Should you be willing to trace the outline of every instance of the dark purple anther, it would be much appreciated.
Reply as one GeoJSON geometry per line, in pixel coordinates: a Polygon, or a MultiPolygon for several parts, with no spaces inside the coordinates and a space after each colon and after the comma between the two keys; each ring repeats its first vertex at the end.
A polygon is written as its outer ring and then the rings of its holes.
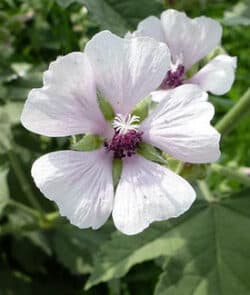
{"type": "Polygon", "coordinates": [[[142,132],[139,132],[135,130],[129,130],[125,133],[122,133],[116,132],[112,139],[110,143],[105,142],[105,147],[106,147],[108,151],[113,151],[114,153],[114,157],[120,159],[126,157],[130,157],[135,154],[135,151],[138,147],[142,140],[142,132]]]}
{"type": "Polygon", "coordinates": [[[184,78],[184,74],[185,70],[184,66],[180,64],[181,65],[178,65],[176,69],[169,70],[166,75],[166,76],[160,86],[160,89],[170,89],[174,88],[183,84],[184,78]]]}

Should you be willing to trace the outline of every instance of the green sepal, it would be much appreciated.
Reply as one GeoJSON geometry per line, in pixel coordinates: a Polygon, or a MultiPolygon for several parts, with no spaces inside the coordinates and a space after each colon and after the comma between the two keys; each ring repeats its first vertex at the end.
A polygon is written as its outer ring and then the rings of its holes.
{"type": "Polygon", "coordinates": [[[150,110],[151,100],[151,96],[147,97],[142,100],[137,104],[136,105],[131,114],[139,117],[139,123],[140,123],[148,116],[149,108],[150,110]]]}
{"type": "Polygon", "coordinates": [[[119,182],[121,175],[122,171],[122,167],[123,163],[121,159],[114,159],[113,162],[112,171],[113,181],[113,185],[116,190],[116,188],[119,182]]]}
{"type": "Polygon", "coordinates": [[[160,150],[149,144],[142,142],[139,147],[136,151],[138,154],[151,161],[158,163],[162,165],[167,165],[167,160],[163,155],[163,154],[160,150]]]}
{"type": "Polygon", "coordinates": [[[205,164],[193,164],[185,163],[183,167],[180,175],[186,179],[190,181],[197,180],[201,180],[207,177],[207,165],[205,164]]]}
{"type": "Polygon", "coordinates": [[[105,99],[100,92],[101,91],[97,91],[97,95],[98,103],[100,109],[106,121],[111,121],[115,118],[115,114],[113,109],[110,103],[105,99]]]}
{"type": "Polygon", "coordinates": [[[173,157],[166,153],[163,153],[164,157],[167,159],[168,163],[168,168],[174,172],[176,172],[177,171],[180,164],[180,161],[176,159],[173,158],[173,157]]]}
{"type": "Polygon", "coordinates": [[[72,149],[74,150],[81,151],[88,151],[95,150],[99,148],[104,144],[104,140],[102,137],[98,135],[97,135],[88,134],[84,135],[82,139],[79,140],[79,141],[72,145],[72,149]]]}

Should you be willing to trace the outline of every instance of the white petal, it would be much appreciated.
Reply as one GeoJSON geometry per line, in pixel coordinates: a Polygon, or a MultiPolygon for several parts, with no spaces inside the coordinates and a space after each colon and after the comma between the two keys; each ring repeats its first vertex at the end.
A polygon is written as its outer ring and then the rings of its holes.
{"type": "Polygon", "coordinates": [[[138,24],[138,27],[136,33],[137,35],[146,36],[150,37],[160,42],[165,42],[165,38],[161,22],[158,17],[153,16],[149,16],[138,24]]]}
{"type": "Polygon", "coordinates": [[[195,193],[193,189],[184,179],[170,171],[169,169],[147,160],[139,156],[134,156],[124,161],[122,173],[117,189],[114,202],[113,217],[116,227],[122,232],[129,235],[136,234],[142,231],[155,221],[165,220],[170,218],[179,216],[189,209],[195,198],[195,193]]]}
{"type": "Polygon", "coordinates": [[[188,17],[185,13],[179,12],[175,10],[169,9],[162,13],[161,18],[162,23],[165,34],[165,39],[171,53],[174,62],[181,58],[183,59],[183,63],[187,71],[193,64],[194,64],[209,53],[220,43],[222,32],[222,28],[220,24],[216,21],[210,18],[204,17],[204,16],[192,19],[188,17]]]}
{"type": "Polygon", "coordinates": [[[220,95],[224,94],[230,90],[234,81],[235,77],[235,70],[237,65],[237,61],[236,57],[232,57],[225,55],[219,55],[213,59],[206,65],[196,74],[189,80],[188,79],[187,83],[191,83],[198,84],[203,90],[208,91],[216,95],[220,95]]]}
{"type": "Polygon", "coordinates": [[[166,95],[166,91],[169,91],[167,90],[159,90],[151,92],[151,97],[152,101],[159,103],[162,99],[165,99],[166,95]]]}
{"type": "Polygon", "coordinates": [[[27,100],[25,104],[21,119],[23,125],[28,129],[36,133],[48,136],[64,136],[85,133],[102,133],[102,129],[105,124],[97,103],[95,85],[92,70],[88,60],[85,54],[80,52],[73,52],[63,57],[59,57],[56,61],[51,63],[48,70],[44,75],[44,86],[38,89],[34,89],[30,92],[27,100]]]}
{"type": "Polygon", "coordinates": [[[56,202],[60,210],[60,214],[67,217],[71,223],[81,228],[86,228],[91,227],[95,229],[99,228],[108,218],[112,210],[113,202],[112,164],[112,160],[108,154],[102,150],[89,152],[63,151],[55,152],[45,155],[34,162],[32,169],[32,175],[36,184],[41,191],[47,198],[56,202]]]}
{"type": "Polygon", "coordinates": [[[128,113],[138,101],[146,97],[149,93],[157,88],[161,83],[170,64],[169,52],[165,44],[157,42],[151,38],[143,37],[128,38],[123,39],[107,31],[103,31],[90,40],[86,46],[85,51],[89,57],[94,70],[98,88],[104,97],[109,100],[116,112],[124,114],[128,113]]]}
{"type": "Polygon", "coordinates": [[[220,134],[209,124],[214,114],[214,109],[212,105],[207,102],[207,94],[201,90],[198,86],[187,84],[165,92],[165,95],[161,101],[146,120],[142,123],[141,128],[143,132],[143,140],[159,148],[168,153],[177,159],[191,163],[206,163],[216,161],[220,155],[219,146],[220,134]]]}

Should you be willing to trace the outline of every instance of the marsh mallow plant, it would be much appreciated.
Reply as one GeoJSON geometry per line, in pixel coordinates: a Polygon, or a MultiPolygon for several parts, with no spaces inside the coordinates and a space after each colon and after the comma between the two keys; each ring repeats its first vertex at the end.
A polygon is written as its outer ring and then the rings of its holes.
{"type": "MultiPolygon", "coordinates": [[[[71,223],[81,228],[99,228],[105,223],[111,214],[118,230],[129,235],[140,233],[153,222],[179,216],[189,209],[195,199],[195,191],[187,181],[170,170],[167,165],[148,160],[138,152],[142,146],[146,144],[178,160],[189,163],[209,163],[217,160],[220,156],[219,145],[220,135],[210,124],[215,109],[207,100],[207,93],[197,85],[183,83],[165,91],[155,92],[162,84],[168,71],[172,71],[173,47],[158,41],[149,37],[120,38],[108,31],[103,31],[94,36],[87,44],[84,52],[74,52],[62,57],[51,63],[44,75],[43,87],[31,91],[25,104],[21,119],[23,125],[31,131],[42,135],[54,137],[89,134],[100,139],[100,144],[93,150],[86,151],[72,150],[52,152],[36,160],[32,168],[32,175],[37,186],[48,199],[55,201],[59,208],[60,214],[67,217],[71,223]],[[142,115],[136,106],[147,99],[149,109],[146,115],[142,115]],[[117,183],[114,182],[114,164],[117,160],[122,164],[117,183]],[[158,104],[150,104],[150,99],[159,101],[158,104]],[[103,107],[102,100],[107,107],[103,107]]],[[[182,64],[186,69],[212,49],[210,45],[199,55],[185,55],[182,64]]],[[[190,31],[184,31],[188,38],[190,31]]],[[[192,46],[191,42],[185,46],[192,46]]],[[[183,23],[181,18],[178,23],[183,23]]]]}
{"type": "MultiPolygon", "coordinates": [[[[224,54],[219,54],[213,58],[197,72],[192,69],[192,75],[188,74],[189,70],[195,65],[219,46],[221,41],[222,33],[222,27],[218,22],[210,18],[202,16],[192,19],[188,17],[185,13],[170,9],[165,11],[161,14],[160,19],[154,16],[149,16],[138,24],[137,30],[133,33],[128,33],[125,38],[130,38],[134,36],[148,36],[168,45],[171,55],[171,63],[170,68],[166,68],[166,74],[159,88],[163,90],[175,88],[183,84],[195,84],[200,86],[203,90],[208,91],[216,95],[220,95],[224,94],[230,90],[235,78],[235,73],[237,58],[224,54]]],[[[158,102],[162,96],[155,96],[158,102]]]]}

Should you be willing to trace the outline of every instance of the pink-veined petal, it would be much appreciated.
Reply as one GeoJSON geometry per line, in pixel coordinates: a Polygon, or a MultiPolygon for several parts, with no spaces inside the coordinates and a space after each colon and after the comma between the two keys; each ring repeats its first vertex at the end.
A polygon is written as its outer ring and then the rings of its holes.
{"type": "Polygon", "coordinates": [[[103,149],[90,152],[64,151],[54,152],[43,156],[36,160],[32,168],[32,175],[37,186],[48,199],[55,201],[59,208],[60,214],[67,217],[71,223],[81,228],[86,228],[90,227],[97,229],[106,222],[112,210],[113,202],[112,164],[112,158],[103,149]]]}
{"type": "Polygon", "coordinates": [[[227,55],[219,55],[214,58],[190,79],[185,82],[190,83],[198,84],[203,90],[208,91],[216,95],[222,95],[229,91],[231,88],[235,78],[235,71],[237,64],[237,57],[231,57],[227,55]]]}
{"type": "Polygon", "coordinates": [[[195,199],[195,193],[192,187],[184,179],[170,171],[169,169],[147,160],[139,156],[135,156],[124,160],[121,178],[116,190],[113,213],[112,213],[115,225],[120,231],[128,235],[131,235],[139,233],[149,226],[154,221],[166,220],[170,218],[179,216],[189,209],[195,199]]]}
{"type": "Polygon", "coordinates": [[[151,112],[150,116],[144,120],[140,128],[143,132],[143,140],[161,149],[179,160],[191,163],[208,163],[218,160],[220,153],[219,146],[220,134],[209,124],[214,114],[214,107],[207,101],[207,95],[200,87],[190,84],[186,84],[169,91],[161,92],[163,96],[160,102],[155,109],[151,112]]]}
{"type": "Polygon", "coordinates": [[[57,137],[85,133],[103,133],[103,130],[106,126],[102,115],[99,109],[97,101],[95,83],[91,67],[85,54],[80,52],[74,52],[59,58],[50,64],[49,69],[44,74],[44,86],[38,89],[34,89],[30,92],[27,100],[25,104],[21,119],[22,124],[28,129],[36,133],[48,136],[53,136],[57,137]]]}
{"type": "Polygon", "coordinates": [[[98,88],[101,93],[112,105],[116,113],[120,113],[125,114],[129,113],[136,103],[147,96],[160,85],[169,67],[170,61],[169,52],[165,44],[156,41],[147,37],[143,37],[127,38],[123,39],[107,31],[104,31],[95,35],[88,43],[85,50],[90,60],[93,67],[98,88]]]}
{"type": "Polygon", "coordinates": [[[173,61],[174,62],[182,59],[182,63],[185,67],[185,70],[187,70],[194,64],[204,57],[214,49],[220,42],[222,34],[222,28],[220,24],[216,21],[210,18],[202,16],[192,19],[188,17],[185,13],[181,12],[171,9],[162,12],[161,19],[162,24],[165,35],[165,40],[170,50],[173,61]]]}

